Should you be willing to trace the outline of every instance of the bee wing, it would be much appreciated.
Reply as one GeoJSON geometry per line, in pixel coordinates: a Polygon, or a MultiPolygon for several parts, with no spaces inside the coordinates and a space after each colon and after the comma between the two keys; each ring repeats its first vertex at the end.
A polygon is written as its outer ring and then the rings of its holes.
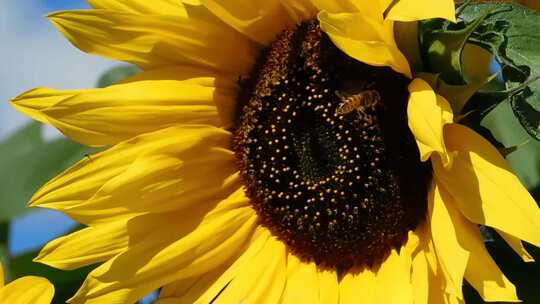
{"type": "Polygon", "coordinates": [[[335,93],[335,95],[343,101],[344,101],[349,97],[348,94],[345,93],[339,90],[336,90],[335,93]]]}
{"type": "Polygon", "coordinates": [[[348,97],[346,94],[339,90],[337,90],[333,93],[340,99],[340,103],[337,107],[335,111],[336,116],[337,115],[341,115],[345,114],[345,108],[347,103],[347,99],[348,97]]]}
{"type": "Polygon", "coordinates": [[[351,105],[350,101],[345,101],[338,105],[335,112],[337,115],[344,115],[349,113],[355,108],[351,105]]]}
{"type": "Polygon", "coordinates": [[[335,111],[336,116],[337,115],[341,115],[345,114],[345,108],[344,110],[345,105],[346,104],[342,103],[340,104],[339,104],[335,111]]]}

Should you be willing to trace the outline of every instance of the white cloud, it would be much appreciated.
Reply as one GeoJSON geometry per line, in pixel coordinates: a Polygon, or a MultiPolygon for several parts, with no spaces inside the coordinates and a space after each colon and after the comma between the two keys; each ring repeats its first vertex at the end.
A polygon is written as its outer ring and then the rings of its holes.
{"type": "Polygon", "coordinates": [[[23,124],[27,120],[7,103],[8,100],[29,89],[40,86],[45,86],[63,89],[69,89],[93,87],[101,74],[115,63],[101,58],[85,54],[73,47],[50,23],[44,15],[42,6],[39,2],[44,0],[0,0],[0,139],[23,124]]]}

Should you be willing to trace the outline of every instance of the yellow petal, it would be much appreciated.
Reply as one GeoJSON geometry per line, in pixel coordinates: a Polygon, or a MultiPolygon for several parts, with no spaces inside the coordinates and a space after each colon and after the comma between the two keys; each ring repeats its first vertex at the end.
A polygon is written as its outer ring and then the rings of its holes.
{"type": "Polygon", "coordinates": [[[198,5],[198,6],[202,5],[201,1],[199,0],[181,0],[181,2],[187,4],[195,6],[198,5]]]}
{"type": "Polygon", "coordinates": [[[370,65],[377,66],[386,66],[390,67],[395,71],[404,75],[410,78],[411,74],[410,68],[406,58],[397,47],[394,37],[393,22],[375,18],[362,13],[348,13],[332,14],[325,11],[321,11],[318,16],[320,23],[321,29],[328,34],[333,43],[344,52],[353,58],[370,65]]]}
{"type": "Polygon", "coordinates": [[[339,304],[339,285],[338,281],[337,272],[333,270],[318,269],[319,289],[319,304],[339,304]]]}
{"type": "Polygon", "coordinates": [[[231,73],[218,73],[205,68],[200,68],[191,66],[182,65],[178,66],[170,66],[148,70],[142,72],[122,81],[122,83],[129,83],[141,81],[178,80],[185,85],[202,86],[214,89],[216,93],[212,99],[217,108],[222,126],[226,128],[232,126],[237,110],[236,97],[238,93],[238,75],[231,73]]]}
{"type": "Polygon", "coordinates": [[[485,302],[520,302],[517,296],[515,287],[504,275],[500,270],[495,261],[493,260],[484,246],[483,239],[478,230],[477,233],[469,235],[476,240],[470,248],[470,256],[465,275],[466,280],[476,289],[485,302]]]}
{"type": "Polygon", "coordinates": [[[419,240],[419,246],[417,251],[413,253],[411,280],[415,302],[415,304],[448,304],[448,295],[445,290],[448,284],[445,273],[443,271],[436,253],[433,242],[429,223],[423,223],[417,228],[415,232],[418,236],[419,240]]]}
{"type": "Polygon", "coordinates": [[[367,269],[359,273],[348,273],[341,279],[339,287],[339,296],[340,304],[354,304],[358,303],[369,304],[377,303],[377,296],[378,294],[376,278],[376,273],[369,269],[367,269]]]}
{"type": "Polygon", "coordinates": [[[524,262],[534,262],[534,258],[532,256],[525,248],[521,240],[511,235],[495,229],[498,233],[515,252],[521,257],[524,262]]]}
{"type": "MultiPolygon", "coordinates": [[[[214,0],[200,0],[201,3],[216,16],[227,24],[245,35],[251,39],[263,45],[267,45],[274,40],[276,35],[289,25],[292,25],[292,21],[283,7],[280,0],[252,1],[222,0],[218,1],[214,0]]],[[[227,40],[227,44],[231,43],[227,40]]]]}
{"type": "Polygon", "coordinates": [[[224,273],[229,265],[229,262],[219,267],[202,275],[178,281],[165,286],[161,290],[159,295],[160,297],[156,304],[191,304],[196,303],[197,299],[224,273]]]}
{"type": "Polygon", "coordinates": [[[11,100],[13,107],[22,113],[42,123],[50,124],[50,118],[42,112],[42,110],[52,106],[81,92],[81,90],[72,90],[54,91],[44,88],[37,88],[26,92],[11,100]],[[55,92],[52,95],[51,92],[55,92]]]}
{"type": "Polygon", "coordinates": [[[152,157],[145,156],[136,160],[126,171],[108,181],[89,199],[80,205],[75,206],[63,211],[80,220],[89,223],[95,223],[100,221],[111,221],[117,217],[123,217],[130,214],[168,212],[198,204],[212,203],[224,198],[240,187],[241,183],[238,173],[232,173],[235,169],[232,157],[228,152],[217,151],[191,161],[182,162],[175,158],[164,157],[160,156],[152,157]],[[126,200],[133,203],[126,207],[126,200]]]}
{"type": "Polygon", "coordinates": [[[394,249],[377,270],[365,269],[358,273],[349,271],[343,278],[340,284],[340,304],[348,304],[363,303],[367,304],[376,303],[401,304],[414,303],[413,292],[413,288],[411,282],[411,275],[412,253],[418,244],[419,239],[412,234],[409,234],[409,239],[404,247],[402,247],[399,254],[394,249]]]}
{"type": "Polygon", "coordinates": [[[461,299],[463,298],[462,289],[463,278],[470,254],[471,244],[477,240],[470,237],[478,232],[478,228],[464,218],[454,205],[455,203],[452,197],[442,190],[440,186],[435,183],[433,183],[429,196],[429,206],[431,229],[434,246],[442,268],[447,277],[448,285],[446,291],[461,299]]]}
{"type": "MultiPolygon", "coordinates": [[[[121,303],[130,303],[134,302],[155,289],[181,279],[199,276],[220,266],[237,253],[250,238],[257,224],[257,218],[251,207],[245,205],[245,196],[235,195],[223,202],[211,212],[206,215],[202,221],[192,220],[189,214],[185,214],[181,217],[187,222],[193,221],[187,225],[195,229],[185,236],[171,243],[158,240],[163,236],[157,237],[150,235],[145,241],[135,244],[129,250],[103,264],[90,273],[80,290],[69,302],[74,303],[121,303]]],[[[157,231],[161,234],[167,233],[167,229],[172,230],[168,233],[176,233],[174,227],[169,225],[157,231]]]]}
{"type": "Polygon", "coordinates": [[[0,289],[0,303],[33,304],[50,304],[54,295],[54,286],[46,279],[38,277],[28,276],[14,281],[0,289]]]}
{"type": "Polygon", "coordinates": [[[173,304],[184,303],[188,304],[197,303],[203,304],[210,303],[237,274],[239,268],[258,254],[258,252],[263,249],[266,240],[271,236],[267,228],[257,227],[252,237],[243,248],[238,248],[238,255],[233,255],[228,262],[224,263],[213,270],[203,275],[180,280],[165,286],[161,289],[160,295],[160,299],[157,304],[173,304]]]}
{"type": "Polygon", "coordinates": [[[168,15],[174,15],[187,16],[186,11],[180,1],[170,0],[154,0],[150,1],[140,0],[86,0],[93,8],[114,10],[147,15],[157,14],[168,15]]]}
{"type": "Polygon", "coordinates": [[[121,81],[120,83],[130,83],[142,81],[177,80],[185,84],[214,88],[231,93],[235,93],[238,89],[238,74],[223,72],[218,72],[205,68],[186,65],[171,65],[142,71],[128,78],[121,81]]]}
{"type": "Polygon", "coordinates": [[[443,18],[455,22],[456,18],[455,5],[454,0],[439,0],[435,1],[429,0],[399,0],[390,9],[387,15],[387,19],[398,21],[412,21],[429,19],[434,18],[443,18]]]}
{"type": "MultiPolygon", "coordinates": [[[[64,270],[71,270],[99,262],[105,261],[113,257],[127,249],[131,238],[135,237],[133,230],[128,235],[127,226],[127,221],[114,221],[114,222],[87,228],[77,231],[66,236],[55,239],[42,248],[39,255],[33,260],[53,267],[64,270]]],[[[142,236],[138,235],[139,239],[142,236]]]]}
{"type": "Polygon", "coordinates": [[[249,262],[239,271],[237,275],[216,299],[215,304],[228,303],[254,303],[269,304],[278,303],[285,286],[287,272],[286,263],[286,250],[285,246],[281,241],[271,238],[266,243],[263,249],[249,262]]]}
{"type": "Polygon", "coordinates": [[[179,304],[186,303],[191,304],[194,302],[182,302],[182,300],[177,298],[161,298],[156,301],[152,303],[157,304],[179,304]]]}
{"type": "Polygon", "coordinates": [[[175,210],[195,203],[219,200],[234,190],[238,180],[232,152],[221,148],[228,145],[230,140],[230,133],[215,127],[193,125],[171,128],[140,136],[117,145],[109,150],[87,157],[49,182],[35,193],[31,201],[32,206],[38,206],[60,210],[88,225],[102,221],[112,221],[119,216],[149,212],[161,212],[175,210]]]}
{"type": "MultiPolygon", "coordinates": [[[[15,98],[12,102],[16,108],[38,120],[45,120],[57,128],[68,137],[87,145],[95,146],[113,144],[133,137],[137,135],[163,129],[180,123],[187,124],[204,124],[220,126],[224,123],[219,118],[218,109],[214,104],[234,104],[235,96],[230,92],[214,88],[192,84],[187,81],[143,81],[112,86],[106,88],[63,92],[50,89],[42,88],[29,91],[15,98]]],[[[232,117],[225,119],[230,122],[232,117]]]]}
{"type": "MultiPolygon", "coordinates": [[[[133,246],[145,241],[144,238],[148,237],[148,231],[170,231],[170,233],[162,233],[155,241],[160,244],[169,244],[190,233],[206,214],[215,208],[215,204],[205,202],[188,208],[173,212],[149,214],[99,224],[70,234],[52,241],[43,248],[35,261],[57,268],[69,270],[110,259],[128,250],[133,246]],[[178,218],[186,217],[189,213],[189,219],[179,222],[178,218]],[[88,243],[88,239],[94,239],[94,242],[88,243]]],[[[244,205],[247,206],[247,200],[243,195],[239,195],[244,201],[244,205]]]]}
{"type": "Polygon", "coordinates": [[[412,260],[411,283],[413,287],[413,291],[414,301],[415,304],[429,304],[429,286],[436,283],[430,279],[428,265],[427,261],[426,254],[422,249],[414,256],[412,260]]]}
{"type": "Polygon", "coordinates": [[[378,0],[378,3],[381,10],[382,11],[384,12],[389,6],[394,0],[378,0]]]}
{"type": "Polygon", "coordinates": [[[453,116],[450,105],[443,97],[436,95],[428,83],[417,77],[409,86],[410,97],[409,98],[407,112],[409,127],[414,135],[419,148],[421,160],[426,161],[431,157],[432,152],[437,152],[441,157],[446,168],[451,167],[452,163],[452,156],[446,150],[443,133],[444,125],[453,122],[453,116]]]}
{"type": "Polygon", "coordinates": [[[272,237],[269,231],[266,228],[258,226],[250,241],[248,241],[247,248],[243,249],[241,254],[231,266],[207,289],[195,303],[199,304],[210,303],[233,280],[246,265],[250,265],[251,261],[264,249],[267,242],[272,237]]]}
{"type": "Polygon", "coordinates": [[[384,11],[377,1],[367,1],[345,0],[311,0],[312,3],[317,7],[319,11],[327,11],[334,14],[337,13],[360,13],[373,19],[380,20],[382,21],[384,11]]]}
{"type": "Polygon", "coordinates": [[[451,170],[444,169],[440,160],[436,157],[431,158],[436,178],[455,199],[457,207],[467,219],[475,223],[492,227],[540,247],[540,211],[532,197],[514,174],[504,158],[499,153],[489,142],[475,132],[464,126],[456,124],[446,125],[445,133],[446,145],[449,151],[458,151],[451,170]]]}
{"type": "Polygon", "coordinates": [[[207,21],[179,16],[146,15],[142,19],[140,15],[123,12],[106,10],[80,10],[55,13],[49,16],[52,23],[77,47],[86,52],[118,60],[130,62],[145,69],[169,65],[184,64],[206,67],[219,71],[226,71],[242,74],[250,71],[255,54],[252,44],[240,34],[230,29],[207,21]]]}
{"type": "Polygon", "coordinates": [[[356,12],[357,9],[353,2],[349,0],[311,0],[314,6],[320,11],[327,11],[332,14],[337,13],[352,12],[356,12]]]}
{"type": "Polygon", "coordinates": [[[292,20],[298,24],[303,21],[314,17],[319,10],[313,5],[311,0],[286,0],[281,3],[289,15],[292,20]]]}
{"type": "Polygon", "coordinates": [[[320,286],[318,277],[317,268],[314,262],[307,263],[302,261],[292,253],[288,253],[286,263],[287,273],[286,275],[287,279],[285,289],[281,298],[280,303],[285,304],[295,304],[303,302],[308,303],[319,303],[319,290],[325,288],[324,286],[320,286]]]}

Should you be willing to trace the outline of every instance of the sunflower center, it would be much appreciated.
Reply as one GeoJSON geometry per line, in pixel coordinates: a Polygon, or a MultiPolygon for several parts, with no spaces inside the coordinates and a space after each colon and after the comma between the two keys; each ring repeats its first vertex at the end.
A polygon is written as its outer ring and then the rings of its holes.
{"type": "Polygon", "coordinates": [[[372,266],[382,261],[393,248],[399,248],[406,239],[409,231],[415,228],[424,217],[426,208],[427,186],[431,178],[431,169],[428,164],[420,162],[417,146],[407,124],[406,112],[408,79],[387,68],[379,68],[362,64],[341,52],[320,29],[315,20],[300,24],[296,29],[283,31],[260,57],[250,77],[240,80],[239,108],[233,143],[247,193],[263,224],[301,258],[314,261],[322,266],[342,269],[354,266],[372,266]]]}

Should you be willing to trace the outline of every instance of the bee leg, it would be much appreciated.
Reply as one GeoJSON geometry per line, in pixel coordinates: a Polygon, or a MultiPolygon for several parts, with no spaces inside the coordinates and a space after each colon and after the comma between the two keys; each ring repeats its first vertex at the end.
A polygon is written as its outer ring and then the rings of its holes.
{"type": "Polygon", "coordinates": [[[364,89],[368,89],[372,88],[375,84],[375,82],[372,82],[368,84],[364,87],[364,89]]]}
{"type": "Polygon", "coordinates": [[[337,90],[333,93],[335,93],[335,95],[343,101],[346,100],[347,97],[346,97],[344,93],[339,90],[337,90]]]}
{"type": "Polygon", "coordinates": [[[358,113],[360,113],[362,116],[363,117],[367,115],[362,106],[361,106],[356,109],[358,113]]]}

